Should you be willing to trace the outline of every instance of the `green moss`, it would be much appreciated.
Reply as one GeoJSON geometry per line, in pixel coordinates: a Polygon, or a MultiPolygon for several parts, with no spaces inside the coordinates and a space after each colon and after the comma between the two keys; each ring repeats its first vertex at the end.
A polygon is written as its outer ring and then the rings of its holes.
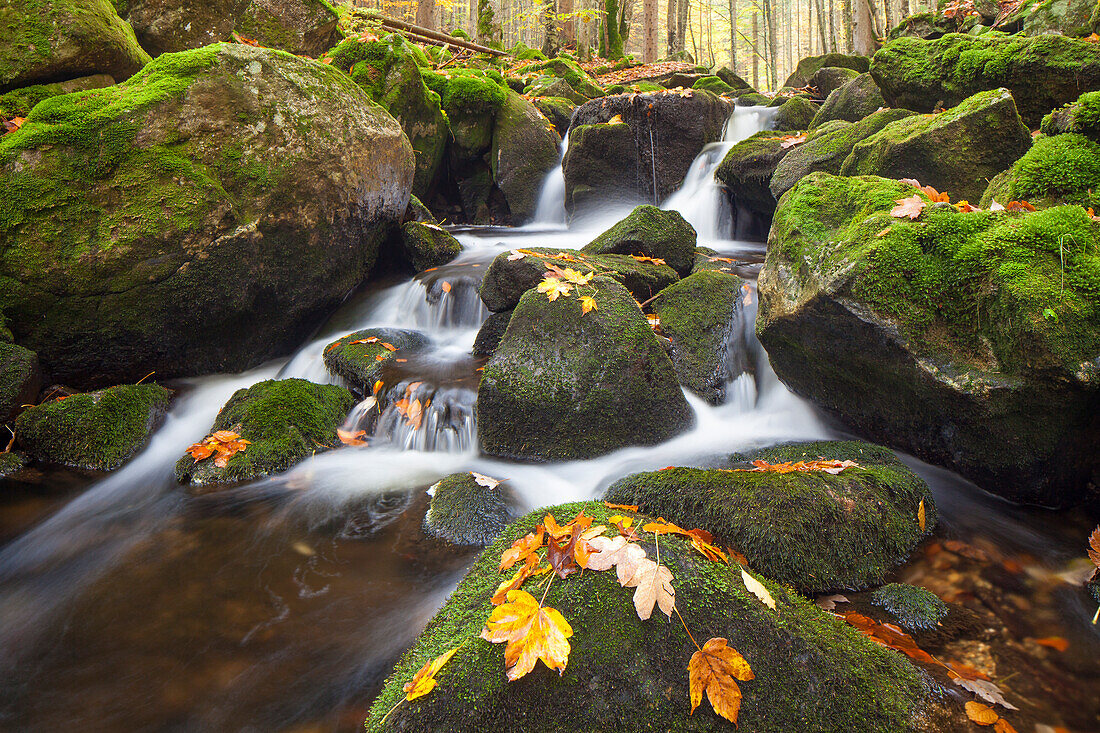
{"type": "Polygon", "coordinates": [[[166,411],[170,398],[169,391],[155,384],[122,385],[90,393],[75,394],[64,399],[45,403],[24,411],[14,423],[19,442],[35,459],[78,467],[112,471],[120,466],[143,446],[154,428],[166,411]]]}
{"type": "Polygon", "coordinates": [[[463,545],[486,545],[491,543],[515,517],[515,498],[506,483],[492,488],[479,485],[470,472],[449,475],[430,488],[431,501],[424,523],[428,532],[454,544],[463,545]]]}
{"type": "MultiPolygon", "coordinates": [[[[917,222],[888,215],[898,199],[920,194],[906,184],[874,177],[844,178],[816,172],[804,178],[783,199],[774,219],[771,240],[791,262],[812,262],[826,281],[845,271],[845,288],[873,309],[896,320],[905,336],[933,353],[946,353],[966,364],[990,347],[1004,373],[1062,367],[1076,373],[1082,361],[1094,359],[1100,348],[1100,226],[1079,206],[1062,206],[1027,214],[981,211],[963,214],[948,206],[927,206],[917,222]]],[[[799,266],[791,273],[801,278],[799,266]]]]}
{"type": "Polygon", "coordinates": [[[817,107],[811,102],[804,98],[795,96],[780,104],[772,121],[773,129],[785,131],[794,130],[806,130],[811,124],[817,113],[817,107]]]}
{"type": "Polygon", "coordinates": [[[331,373],[343,379],[354,389],[363,394],[370,394],[373,390],[373,385],[384,362],[394,357],[396,350],[419,350],[429,343],[428,339],[417,331],[388,328],[369,328],[349,334],[327,345],[323,353],[324,363],[331,373]],[[389,344],[393,349],[387,348],[384,344],[389,344]]]}
{"type": "Polygon", "coordinates": [[[1074,103],[1068,104],[1063,109],[1055,110],[1044,117],[1040,129],[1045,135],[1054,135],[1062,133],[1080,133],[1093,140],[1100,141],[1100,92],[1087,92],[1079,97],[1074,103]]]}
{"type": "Polygon", "coordinates": [[[926,589],[902,583],[890,583],[875,590],[870,597],[872,603],[883,608],[893,615],[901,626],[911,631],[934,629],[948,614],[948,607],[940,598],[926,589]]]}
{"type": "Polygon", "coordinates": [[[462,250],[462,245],[444,229],[435,225],[416,222],[407,222],[402,226],[400,237],[405,258],[416,273],[445,264],[459,255],[462,250]]]}
{"type": "Polygon", "coordinates": [[[1100,144],[1078,134],[1070,133],[1038,139],[1029,151],[1007,171],[992,180],[982,199],[982,207],[988,207],[994,199],[1003,205],[1016,200],[1027,201],[1038,207],[1047,207],[1062,204],[1075,204],[1100,210],[1100,144]]]}
{"type": "Polygon", "coordinates": [[[0,478],[6,477],[20,470],[26,465],[27,460],[24,454],[14,451],[0,453],[0,478]]]}
{"type": "MultiPolygon", "coordinates": [[[[37,401],[38,391],[40,384],[40,373],[37,355],[32,351],[4,340],[0,339],[0,423],[5,422],[20,412],[23,404],[29,404],[37,401]]],[[[0,331],[6,331],[6,325],[0,318],[0,331]]]]}
{"type": "Polygon", "coordinates": [[[795,443],[731,458],[734,465],[756,459],[774,463],[820,459],[854,460],[860,465],[835,475],[822,472],[776,473],[676,468],[630,476],[611,485],[604,497],[609,502],[637,504],[645,511],[685,526],[698,526],[713,533],[721,543],[730,543],[764,574],[808,592],[869,587],[879,582],[910,553],[925,534],[916,523],[919,501],[924,501],[930,528],[934,523],[934,503],[926,484],[885,448],[857,442],[795,443]]]}
{"type": "Polygon", "coordinates": [[[696,232],[677,211],[663,211],[652,205],[642,205],[633,209],[630,214],[599,235],[581,250],[588,254],[613,254],[646,256],[663,260],[681,275],[687,275],[693,266],[696,232]]]}
{"type": "Polygon", "coordinates": [[[448,69],[445,74],[423,69],[421,73],[427,87],[439,95],[455,144],[463,150],[463,155],[470,157],[479,157],[490,147],[494,117],[508,99],[508,88],[498,71],[492,70],[460,69],[448,69]]]}
{"type": "Polygon", "coordinates": [[[693,89],[707,90],[717,95],[727,94],[734,91],[734,88],[716,76],[706,76],[697,80],[692,86],[693,89]]]}
{"type": "Polygon", "coordinates": [[[336,431],[357,401],[346,388],[330,385],[319,385],[300,379],[265,380],[235,392],[216,417],[210,432],[229,430],[252,442],[246,449],[231,456],[224,468],[215,467],[213,457],[196,462],[190,455],[185,455],[176,463],[176,476],[180,481],[199,485],[247,480],[286,470],[295,463],[312,455],[341,445],[336,431]]]}
{"type": "MultiPolygon", "coordinates": [[[[493,608],[489,600],[506,573],[498,572],[499,557],[511,543],[533,529],[549,511],[563,524],[582,510],[603,525],[615,511],[598,502],[562,505],[534,512],[512,524],[484,553],[411,649],[401,658],[370,711],[366,726],[369,731],[479,730],[570,731],[717,731],[733,727],[715,715],[706,702],[690,715],[686,666],[695,648],[676,616],[669,623],[656,609],[650,621],[640,621],[631,602],[631,589],[621,588],[613,572],[584,572],[550,582],[544,604],[561,612],[572,629],[568,663],[561,677],[539,664],[524,680],[506,682],[502,647],[477,638],[493,608]],[[428,661],[457,646],[459,651],[436,676],[439,686],[428,696],[395,706],[404,696],[401,687],[428,661]]],[[[659,540],[660,560],[672,573],[678,611],[698,642],[719,636],[743,654],[756,673],[756,679],[739,684],[743,695],[739,718],[741,729],[762,733],[856,730],[872,733],[913,729],[917,717],[926,713],[927,694],[919,672],[900,655],[875,644],[783,586],[759,577],[778,604],[777,614],[746,590],[737,568],[706,560],[681,537],[664,535],[659,540]]],[[[523,589],[541,598],[546,575],[528,580],[523,589]]],[[[646,533],[641,544],[651,558],[658,554],[652,535],[646,533]]]]}
{"type": "Polygon", "coordinates": [[[557,57],[541,63],[529,65],[520,70],[524,73],[535,73],[543,75],[549,75],[563,79],[576,91],[588,99],[604,96],[604,90],[599,87],[588,73],[574,61],[561,57],[557,57]]]}

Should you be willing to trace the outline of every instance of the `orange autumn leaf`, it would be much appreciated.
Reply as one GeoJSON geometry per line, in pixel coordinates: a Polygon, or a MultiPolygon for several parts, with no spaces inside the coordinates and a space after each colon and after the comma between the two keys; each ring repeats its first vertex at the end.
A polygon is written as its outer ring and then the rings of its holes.
{"type": "Polygon", "coordinates": [[[582,510],[571,522],[564,526],[559,526],[553,516],[549,514],[544,518],[543,526],[545,526],[547,534],[547,559],[559,577],[564,578],[586,566],[590,550],[581,535],[592,525],[592,518],[584,514],[582,510]]]}
{"type": "Polygon", "coordinates": [[[583,296],[580,300],[582,308],[582,315],[586,314],[593,310],[597,309],[597,305],[595,299],[590,296],[583,296]]]}
{"type": "Polygon", "coordinates": [[[641,255],[628,255],[633,259],[639,262],[649,262],[655,265],[664,265],[667,263],[664,259],[641,255]]]}
{"type": "Polygon", "coordinates": [[[1100,569],[1100,525],[1090,534],[1089,543],[1088,555],[1091,561],[1100,569]]]}
{"type": "Polygon", "coordinates": [[[1054,649],[1060,652],[1065,652],[1069,646],[1069,642],[1064,638],[1055,636],[1035,639],[1036,643],[1042,646],[1054,649]]]}
{"type": "Polygon", "coordinates": [[[646,532],[651,532],[655,534],[677,534],[687,536],[689,535],[688,531],[672,523],[668,522],[663,518],[659,517],[656,522],[649,522],[642,526],[642,530],[646,532]]]}
{"type": "Polygon", "coordinates": [[[381,342],[382,347],[391,352],[398,350],[393,344],[385,342],[381,342]]]}
{"type": "Polygon", "coordinates": [[[999,718],[994,724],[994,729],[995,733],[1017,733],[1016,729],[1006,720],[1003,718],[999,718]]]}
{"type": "Polygon", "coordinates": [[[500,566],[501,571],[511,568],[515,563],[525,559],[544,545],[545,529],[543,525],[539,525],[534,532],[530,533],[514,542],[511,547],[502,554],[500,566]]]}
{"type": "Polygon", "coordinates": [[[993,709],[986,705],[975,701],[968,701],[965,705],[965,710],[968,718],[978,725],[983,726],[993,725],[1000,717],[993,709]]]}
{"type": "Polygon", "coordinates": [[[691,540],[692,547],[712,561],[729,563],[727,555],[719,548],[713,544],[714,537],[704,529],[692,529],[687,532],[687,535],[691,540]]]}
{"type": "Polygon", "coordinates": [[[972,206],[969,202],[965,200],[961,200],[953,205],[960,213],[968,213],[981,210],[979,208],[972,206]]]}
{"type": "Polygon", "coordinates": [[[405,699],[410,701],[428,694],[435,688],[436,684],[435,676],[457,651],[459,647],[455,647],[437,658],[426,664],[416,673],[412,680],[403,686],[403,690],[406,694],[405,699]]]}
{"type": "Polygon", "coordinates": [[[841,614],[845,621],[877,643],[902,653],[914,660],[938,666],[945,666],[932,656],[918,647],[912,637],[896,626],[886,623],[881,623],[866,616],[853,611],[841,614]]]}
{"type": "Polygon", "coordinates": [[[914,195],[910,197],[896,200],[897,205],[891,210],[890,215],[896,218],[903,218],[907,217],[914,220],[918,218],[925,207],[927,203],[920,195],[914,195]]]}
{"type": "MultiPolygon", "coordinates": [[[[605,501],[604,503],[607,508],[613,509],[636,512],[640,509],[638,505],[627,505],[610,503],[605,501]]],[[[1100,528],[1098,528],[1098,533],[1100,533],[1100,528]]]]}
{"type": "Polygon", "coordinates": [[[922,498],[919,503],[917,514],[918,526],[922,532],[926,530],[926,525],[927,521],[926,516],[926,510],[923,498],[922,498]]]}
{"type": "Polygon", "coordinates": [[[790,462],[772,464],[764,460],[752,460],[753,469],[732,469],[732,471],[767,472],[781,473],[782,474],[796,472],[809,472],[820,471],[831,474],[837,474],[848,468],[861,468],[856,462],[848,460],[822,460],[790,462]]]}
{"type": "Polygon", "coordinates": [[[366,344],[372,344],[377,343],[381,340],[374,336],[362,339],[360,339],[349,342],[349,345],[366,344]]]}
{"type": "Polygon", "coordinates": [[[742,695],[736,680],[747,681],[755,678],[750,666],[741,654],[727,644],[727,638],[710,638],[689,660],[689,695],[691,703],[691,714],[701,704],[704,692],[717,714],[736,724],[740,707],[742,695]]]}
{"type": "Polygon", "coordinates": [[[406,414],[407,420],[414,430],[418,430],[421,426],[423,415],[423,407],[419,399],[414,399],[408,406],[406,414]]]}
{"type": "Polygon", "coordinates": [[[563,281],[556,277],[547,277],[542,280],[537,287],[538,292],[546,294],[549,301],[552,302],[562,295],[569,295],[573,286],[563,281]]]}
{"type": "Polygon", "coordinates": [[[372,394],[377,397],[378,392],[383,388],[384,384],[382,380],[376,380],[373,385],[372,394]]]}
{"type": "Polygon", "coordinates": [[[242,438],[235,432],[222,430],[214,432],[200,442],[191,445],[186,450],[194,459],[196,463],[211,456],[215,456],[214,465],[220,468],[224,468],[231,457],[239,452],[245,451],[251,442],[242,438]]]}
{"type": "Polygon", "coordinates": [[[367,441],[362,438],[366,431],[364,430],[353,431],[337,429],[337,436],[344,445],[353,446],[358,446],[367,445],[367,441]]]}
{"type": "Polygon", "coordinates": [[[568,638],[572,636],[572,629],[559,611],[548,607],[540,607],[533,595],[521,590],[512,590],[507,593],[507,602],[495,608],[487,621],[480,637],[494,643],[506,642],[505,653],[506,673],[509,681],[514,681],[528,674],[540,660],[549,668],[562,674],[567,665],[570,648],[568,638]]]}
{"type": "Polygon", "coordinates": [[[501,605],[506,599],[507,593],[512,590],[518,589],[533,573],[538,562],[538,556],[533,553],[527,556],[524,563],[510,579],[501,582],[490,600],[493,605],[501,605]]]}
{"type": "Polygon", "coordinates": [[[452,288],[451,289],[451,284],[447,281],[441,281],[441,290],[445,293],[450,293],[452,288]]]}
{"type": "Polygon", "coordinates": [[[1033,205],[1026,201],[1011,201],[1005,205],[1005,210],[1009,212],[1033,212],[1037,210],[1033,205]]]}

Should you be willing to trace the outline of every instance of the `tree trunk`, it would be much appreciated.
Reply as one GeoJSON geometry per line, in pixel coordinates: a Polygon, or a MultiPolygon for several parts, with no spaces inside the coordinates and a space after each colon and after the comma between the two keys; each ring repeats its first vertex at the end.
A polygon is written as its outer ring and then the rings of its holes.
{"type": "Polygon", "coordinates": [[[776,24],[774,0],[763,0],[763,6],[765,26],[765,31],[767,39],[766,43],[768,50],[768,81],[770,90],[778,90],[778,46],[776,34],[776,24]]]}
{"type": "Polygon", "coordinates": [[[617,0],[603,0],[604,16],[601,21],[600,56],[612,60],[618,60],[623,58],[623,40],[619,32],[620,24],[620,12],[617,0]]]}
{"type": "Polygon", "coordinates": [[[689,9],[689,0],[677,0],[677,50],[681,52],[686,51],[686,43],[688,28],[690,24],[689,9]]]}
{"type": "Polygon", "coordinates": [[[659,0],[643,0],[643,36],[642,61],[647,64],[656,62],[658,58],[658,16],[659,0]]]}
{"type": "Polygon", "coordinates": [[[736,49],[738,29],[737,20],[737,0],[728,0],[728,6],[730,17],[730,61],[729,68],[734,74],[738,74],[737,57],[737,49],[736,49]]]}
{"type": "Polygon", "coordinates": [[[870,56],[875,52],[877,44],[875,38],[869,0],[845,0],[852,6],[851,25],[852,51],[857,54],[870,56]]]}
{"type": "Polygon", "coordinates": [[[835,5],[835,0],[828,0],[829,5],[828,22],[829,44],[829,52],[835,52],[838,50],[837,37],[835,23],[836,12],[835,5]]]}
{"type": "Polygon", "coordinates": [[[760,34],[759,13],[754,6],[753,17],[753,25],[752,29],[754,42],[754,48],[752,68],[752,85],[755,90],[759,90],[759,66],[760,56],[759,52],[760,46],[760,34]]]}
{"type": "Polygon", "coordinates": [[[560,22],[560,41],[565,45],[573,45],[576,41],[575,21],[571,14],[574,12],[574,0],[558,0],[558,12],[566,17],[560,22]]]}
{"type": "Polygon", "coordinates": [[[433,30],[437,30],[437,16],[435,0],[418,0],[417,4],[415,24],[433,30]]]}
{"type": "Polygon", "coordinates": [[[542,19],[542,23],[544,31],[544,37],[541,50],[546,56],[551,57],[556,56],[561,46],[558,32],[557,13],[557,9],[555,0],[543,0],[542,19]]]}
{"type": "Polygon", "coordinates": [[[851,21],[854,16],[853,5],[853,0],[841,0],[841,25],[844,31],[845,41],[845,53],[850,54],[854,53],[855,45],[853,31],[853,25],[851,21]]]}

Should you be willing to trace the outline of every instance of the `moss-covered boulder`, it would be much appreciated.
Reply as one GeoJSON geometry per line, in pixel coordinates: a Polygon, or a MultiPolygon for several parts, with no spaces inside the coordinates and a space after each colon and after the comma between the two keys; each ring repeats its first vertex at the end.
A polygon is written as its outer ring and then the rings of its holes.
{"type": "Polygon", "coordinates": [[[810,78],[807,85],[814,90],[816,99],[825,99],[834,91],[860,76],[860,72],[850,68],[825,66],[818,70],[810,78]]]}
{"type": "Polygon", "coordinates": [[[536,98],[540,97],[557,98],[563,98],[575,105],[584,104],[590,98],[578,93],[566,80],[552,76],[540,76],[531,80],[522,90],[523,96],[536,98]]]}
{"type": "Polygon", "coordinates": [[[598,212],[609,206],[640,203],[646,199],[640,158],[631,128],[624,123],[578,124],[569,129],[569,145],[562,162],[565,185],[565,202],[568,213],[576,217],[598,212]]]}
{"type": "Polygon", "coordinates": [[[1010,168],[992,179],[982,198],[983,209],[989,207],[994,200],[1003,205],[1015,200],[1026,201],[1037,207],[1046,207],[1064,204],[1075,204],[1100,210],[1100,144],[1079,134],[1069,133],[1050,137],[1042,137],[1010,168]]]}
{"type": "Polygon", "coordinates": [[[744,344],[744,323],[741,277],[710,270],[694,273],[663,290],[652,305],[659,318],[661,333],[671,340],[670,356],[680,384],[695,392],[712,404],[723,402],[727,383],[741,374],[752,370],[751,356],[744,344]]]}
{"type": "Polygon", "coordinates": [[[555,130],[563,137],[567,134],[576,104],[569,99],[555,96],[532,98],[532,104],[548,119],[555,130]]]}
{"type": "Polygon", "coordinates": [[[347,335],[327,345],[324,350],[323,357],[325,365],[333,375],[340,377],[350,386],[361,394],[373,393],[373,385],[384,363],[395,356],[398,351],[419,351],[430,343],[429,339],[418,331],[393,328],[368,328],[347,335]]]}
{"type": "Polygon", "coordinates": [[[0,9],[0,92],[18,87],[62,81],[90,75],[107,74],[119,81],[130,77],[150,61],[150,57],[139,45],[130,26],[120,18],[109,0],[8,0],[0,9]]]}
{"type": "Polygon", "coordinates": [[[1051,35],[1032,37],[999,35],[974,36],[952,33],[930,42],[914,38],[900,38],[887,44],[874,55],[870,71],[889,105],[930,113],[939,106],[952,107],[978,92],[1006,87],[1011,91],[1024,122],[1030,127],[1037,127],[1043,116],[1053,109],[1076,99],[1082,92],[1100,89],[1100,48],[1086,41],[1051,35]]]}
{"type": "Polygon", "coordinates": [[[889,583],[875,590],[871,595],[871,603],[888,611],[902,627],[910,631],[918,631],[934,629],[948,614],[949,608],[940,598],[927,589],[903,583],[889,583]]]}
{"type": "Polygon", "coordinates": [[[516,516],[517,498],[505,482],[492,488],[479,484],[476,477],[468,471],[445,477],[430,488],[431,500],[424,521],[425,530],[430,534],[453,544],[483,546],[492,543],[516,516]]]}
{"type": "Polygon", "coordinates": [[[888,109],[876,112],[855,123],[834,120],[817,127],[807,136],[807,140],[791,149],[777,164],[769,184],[770,191],[776,201],[805,175],[818,170],[839,175],[845,161],[857,144],[867,139],[891,123],[915,115],[908,110],[888,109]]]}
{"type": "Polygon", "coordinates": [[[586,71],[576,61],[560,56],[546,61],[521,68],[518,72],[537,74],[544,76],[552,76],[562,79],[568,83],[571,88],[588,100],[603,96],[605,92],[586,71]]]}
{"type": "MultiPolygon", "coordinates": [[[[630,133],[631,143],[623,142],[616,156],[606,156],[608,167],[631,185],[640,188],[643,202],[661,202],[679,188],[694,159],[706,144],[720,140],[726,123],[733,109],[731,101],[701,89],[675,93],[619,94],[592,101],[579,107],[574,114],[573,125],[602,125],[615,118],[621,119],[630,133]]],[[[572,166],[576,167],[583,150],[573,148],[575,140],[571,137],[568,157],[572,166]]],[[[567,188],[576,186],[575,173],[567,168],[565,172],[567,188]]]]}
{"type": "Polygon", "coordinates": [[[234,33],[257,41],[263,46],[302,55],[319,56],[339,40],[338,17],[332,6],[325,0],[113,0],[123,17],[132,25],[142,46],[154,55],[197,48],[221,41],[230,41],[234,33]]]}
{"type": "Polygon", "coordinates": [[[17,341],[36,352],[55,378],[68,384],[101,384],[140,378],[154,370],[160,378],[246,368],[296,347],[322,316],[367,276],[390,224],[399,221],[407,205],[413,172],[412,152],[397,123],[341,71],[285,53],[238,44],[221,44],[160,58],[119,86],[47,99],[36,106],[21,129],[0,139],[0,308],[9,318],[17,341]]]}
{"type": "Polygon", "coordinates": [[[402,257],[413,271],[419,272],[446,264],[458,256],[462,250],[462,245],[449,233],[439,225],[417,222],[407,222],[401,226],[399,241],[402,257]]]}
{"type": "Polygon", "coordinates": [[[949,193],[955,199],[979,201],[990,179],[1010,166],[1028,150],[1032,141],[1030,132],[1019,116],[1012,94],[1005,88],[976,93],[948,111],[932,116],[914,116],[892,122],[867,139],[856,144],[841,168],[842,175],[875,175],[891,178],[911,178],[949,193]]]}
{"type": "Polygon", "coordinates": [[[678,211],[665,211],[649,205],[643,205],[635,208],[630,214],[599,235],[582,249],[584,253],[601,255],[612,254],[639,256],[663,260],[682,277],[690,273],[694,260],[697,233],[678,211]]]}
{"type": "Polygon", "coordinates": [[[458,68],[442,73],[426,70],[421,71],[423,78],[429,89],[438,94],[447,117],[452,138],[451,153],[452,160],[459,165],[480,158],[490,150],[496,115],[508,100],[511,92],[498,71],[458,68]]]}
{"type": "Polygon", "coordinates": [[[1005,19],[1005,25],[1012,26],[1019,24],[1024,33],[1035,36],[1050,34],[1060,34],[1073,37],[1084,37],[1100,30],[1100,12],[1098,8],[1097,0],[1026,0],[1014,14],[1005,19]]]}
{"type": "Polygon", "coordinates": [[[760,307],[756,330],[781,380],[869,438],[892,445],[963,474],[983,488],[1015,501],[1060,507],[1083,499],[1100,473],[1096,411],[1100,405],[1100,304],[1095,295],[1100,284],[1100,226],[1079,206],[1064,206],[1028,213],[978,211],[964,214],[947,205],[927,205],[916,222],[889,216],[897,200],[919,194],[911,185],[874,177],[844,178],[813,172],[784,195],[773,222],[767,258],[759,279],[760,307]]]}
{"type": "Polygon", "coordinates": [[[548,173],[558,165],[560,137],[550,128],[549,121],[530,102],[514,92],[509,91],[507,99],[496,116],[492,136],[489,161],[494,182],[504,196],[515,224],[523,223],[532,217],[536,210],[542,183],[548,173]]]}
{"type": "Polygon", "coordinates": [[[741,95],[736,98],[736,105],[741,107],[756,106],[768,106],[772,100],[768,97],[762,94],[754,92],[750,92],[741,95]]]}
{"type": "Polygon", "coordinates": [[[116,84],[114,78],[105,73],[60,82],[34,85],[17,89],[0,96],[0,117],[12,118],[17,117],[26,117],[37,103],[47,98],[80,91],[102,88],[116,84]]]}
{"type": "Polygon", "coordinates": [[[414,46],[398,34],[390,34],[379,40],[364,42],[357,39],[347,39],[328,52],[325,57],[334,66],[350,74],[355,82],[395,118],[408,138],[415,155],[414,195],[425,196],[436,178],[449,134],[447,120],[442,111],[440,96],[427,88],[421,76],[418,56],[414,46]]]}
{"type": "Polygon", "coordinates": [[[728,84],[717,76],[704,76],[696,80],[690,88],[708,91],[717,95],[725,95],[733,93],[738,90],[728,84]]]}
{"type": "Polygon", "coordinates": [[[767,220],[775,210],[776,202],[769,187],[771,179],[781,160],[793,150],[795,146],[784,147],[782,137],[771,131],[762,131],[742,140],[730,149],[715,172],[715,178],[726,186],[736,207],[742,207],[767,220]]]}
{"type": "MultiPolygon", "coordinates": [[[[513,683],[506,680],[503,648],[478,637],[494,608],[490,601],[499,583],[511,575],[498,571],[501,553],[552,514],[562,524],[582,510],[605,526],[614,510],[594,501],[537,510],[515,522],[483,554],[447,602],[399,662],[371,708],[366,725],[368,731],[669,731],[731,731],[734,725],[716,715],[706,700],[691,714],[687,666],[696,648],[678,618],[639,620],[631,599],[634,589],[621,587],[613,571],[576,573],[562,580],[555,577],[545,592],[544,605],[559,611],[572,630],[568,662],[560,675],[540,664],[527,676],[513,683]],[[424,664],[457,646],[458,650],[436,676],[438,684],[428,696],[405,702],[402,688],[424,664]]],[[[878,645],[786,587],[757,575],[778,606],[773,611],[747,590],[738,567],[710,561],[693,549],[685,538],[663,534],[659,540],[660,562],[671,571],[676,608],[698,644],[717,636],[741,653],[754,671],[756,679],[739,683],[742,696],[738,721],[741,729],[758,733],[856,731],[879,733],[920,730],[930,726],[936,704],[921,673],[899,654],[878,645]]],[[[544,576],[529,579],[520,589],[539,599],[544,576]]],[[[639,544],[651,559],[658,556],[653,534],[645,533],[639,544]]],[[[651,519],[639,515],[638,526],[651,519]]]]}
{"type": "Polygon", "coordinates": [[[169,391],[155,384],[117,386],[95,392],[76,394],[26,409],[14,422],[19,445],[35,459],[74,467],[107,470],[116,469],[143,447],[154,429],[166,413],[170,397],[169,391]]]}
{"type": "Polygon", "coordinates": [[[230,431],[251,442],[246,448],[230,457],[224,467],[217,467],[214,456],[198,461],[187,453],[176,462],[175,473],[179,482],[196,486],[244,481],[284,471],[307,457],[342,445],[336,432],[357,401],[350,391],[340,386],[315,384],[305,380],[304,379],[266,380],[235,392],[219,412],[209,432],[230,431]]]}
{"type": "Polygon", "coordinates": [[[735,73],[730,69],[726,67],[721,67],[715,71],[715,75],[723,82],[734,90],[736,94],[740,95],[746,92],[755,92],[755,89],[746,80],[735,73]]]}
{"type": "Polygon", "coordinates": [[[510,253],[503,253],[495,258],[483,278],[479,291],[482,300],[492,312],[503,312],[512,310],[526,291],[537,286],[543,279],[548,267],[572,268],[582,274],[592,272],[616,280],[640,301],[648,300],[678,279],[677,274],[668,265],[636,260],[628,255],[611,254],[595,255],[583,251],[548,248],[533,248],[518,252],[524,256],[516,258],[510,253]]]}
{"type": "Polygon", "coordinates": [[[491,313],[482,324],[476,336],[471,352],[476,356],[489,356],[495,351],[506,330],[512,314],[511,309],[497,313],[491,313]]]}
{"type": "Polygon", "coordinates": [[[1076,133],[1084,135],[1093,140],[1100,142],[1100,91],[1084,93],[1074,102],[1052,112],[1044,117],[1040,129],[1045,135],[1055,135],[1065,133],[1076,133]]]}
{"type": "Polygon", "coordinates": [[[856,76],[830,92],[810,124],[813,129],[831,120],[842,120],[850,122],[858,122],[887,105],[873,77],[868,73],[856,76]]]}
{"type": "Polygon", "coordinates": [[[806,130],[811,124],[817,113],[817,107],[805,97],[796,96],[788,99],[779,105],[772,119],[771,125],[772,129],[783,131],[806,130]]]}
{"type": "Polygon", "coordinates": [[[542,293],[529,289],[519,301],[496,351],[485,366],[477,400],[478,433],[482,451],[495,456],[547,460],[567,460],[595,457],[629,445],[657,445],[691,425],[693,415],[678,385],[672,364],[631,295],[618,283],[607,277],[597,277],[590,284],[552,302],[542,293]],[[584,314],[579,298],[586,294],[595,299],[596,308],[584,314]]]}
{"type": "Polygon", "coordinates": [[[0,342],[0,424],[14,418],[22,409],[22,405],[35,403],[41,386],[41,371],[37,355],[32,351],[11,343],[0,342]]]}
{"type": "Polygon", "coordinates": [[[746,556],[751,566],[778,582],[788,583],[807,594],[840,589],[858,590],[878,584],[910,554],[927,532],[918,526],[918,510],[923,500],[928,530],[935,522],[935,508],[929,487],[885,448],[860,442],[814,442],[789,444],[731,457],[731,467],[747,470],[673,468],[628,476],[611,485],[604,497],[607,502],[639,505],[641,511],[662,516],[684,527],[701,527],[746,556]],[[821,471],[779,473],[751,471],[753,460],[775,464],[819,459],[853,461],[859,465],[833,474],[821,471]]]}
{"type": "Polygon", "coordinates": [[[827,67],[852,69],[858,73],[864,73],[868,71],[870,61],[869,57],[858,55],[849,55],[838,53],[829,53],[824,55],[808,57],[801,59],[795,69],[783,84],[784,87],[799,88],[806,86],[814,74],[821,69],[827,67]]]}
{"type": "Polygon", "coordinates": [[[893,28],[889,32],[887,37],[891,40],[906,37],[911,37],[926,40],[933,40],[941,37],[946,34],[958,31],[958,24],[954,18],[945,18],[942,14],[935,12],[923,12],[904,18],[893,28]]]}

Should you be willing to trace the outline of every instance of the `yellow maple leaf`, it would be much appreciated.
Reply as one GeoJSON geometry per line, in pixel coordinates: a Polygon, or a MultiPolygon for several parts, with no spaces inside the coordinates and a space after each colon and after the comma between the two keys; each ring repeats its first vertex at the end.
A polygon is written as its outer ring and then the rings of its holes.
{"type": "Polygon", "coordinates": [[[580,300],[582,308],[582,315],[586,314],[591,311],[597,309],[597,305],[595,299],[590,296],[582,296],[580,300]]]}
{"type": "Polygon", "coordinates": [[[748,663],[739,652],[728,646],[726,638],[711,638],[689,660],[689,693],[692,713],[701,703],[704,690],[716,713],[736,724],[742,697],[736,680],[748,681],[754,679],[754,675],[748,663]]]}
{"type": "Polygon", "coordinates": [[[569,295],[573,286],[556,277],[547,277],[540,282],[537,288],[538,292],[545,293],[551,303],[562,295],[569,295]]]}
{"type": "Polygon", "coordinates": [[[579,285],[586,285],[595,275],[594,270],[583,275],[572,268],[565,268],[562,272],[561,277],[568,282],[579,285]]]}
{"type": "Polygon", "coordinates": [[[513,682],[531,672],[540,658],[548,668],[558,670],[560,675],[567,665],[570,646],[567,640],[573,633],[569,624],[557,610],[547,607],[541,607],[531,594],[521,590],[512,590],[507,593],[507,602],[497,607],[486,622],[480,637],[494,643],[506,642],[505,652],[506,672],[508,679],[513,682]]]}
{"type": "Polygon", "coordinates": [[[457,651],[459,647],[455,647],[437,658],[426,664],[418,671],[411,681],[404,685],[403,690],[406,694],[405,699],[410,701],[427,694],[433,690],[437,683],[434,677],[457,651]]]}

